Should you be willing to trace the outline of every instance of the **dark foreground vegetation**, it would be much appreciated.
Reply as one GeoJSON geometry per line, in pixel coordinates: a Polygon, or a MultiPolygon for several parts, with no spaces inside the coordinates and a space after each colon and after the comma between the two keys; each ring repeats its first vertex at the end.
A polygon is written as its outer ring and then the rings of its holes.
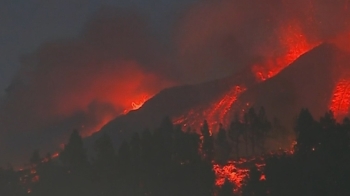
{"type": "Polygon", "coordinates": [[[141,133],[135,133],[131,139],[122,143],[116,153],[109,135],[104,135],[95,142],[95,156],[89,159],[84,148],[83,141],[78,131],[74,131],[58,158],[54,158],[49,154],[41,158],[39,151],[33,152],[30,161],[30,166],[26,169],[17,172],[10,168],[0,170],[0,195],[9,196],[31,195],[36,196],[111,196],[124,195],[139,196],[143,195],[156,196],[209,196],[213,195],[224,196],[240,195],[247,196],[261,196],[270,195],[274,196],[325,195],[350,195],[350,120],[346,118],[342,123],[337,123],[331,112],[326,113],[320,120],[314,120],[308,109],[303,109],[297,117],[295,125],[296,144],[292,153],[284,153],[264,155],[266,164],[264,168],[251,167],[249,175],[242,183],[243,187],[239,189],[227,179],[222,187],[215,186],[215,174],[212,166],[213,162],[224,164],[229,160],[239,157],[243,154],[253,156],[266,153],[266,140],[270,132],[276,127],[276,123],[272,123],[267,119],[263,108],[256,112],[251,108],[241,119],[237,116],[226,130],[221,126],[215,135],[211,134],[208,124],[204,122],[199,134],[191,130],[182,130],[181,126],[173,125],[169,118],[165,118],[157,130],[151,131],[145,130],[141,133]]]}

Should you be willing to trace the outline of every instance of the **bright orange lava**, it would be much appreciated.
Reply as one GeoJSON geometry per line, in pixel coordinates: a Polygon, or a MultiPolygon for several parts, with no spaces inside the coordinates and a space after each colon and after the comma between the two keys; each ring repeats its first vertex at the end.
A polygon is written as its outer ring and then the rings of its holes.
{"type": "MultiPolygon", "coordinates": [[[[221,187],[224,183],[226,178],[227,179],[234,185],[234,191],[238,193],[241,189],[246,179],[249,175],[250,168],[254,165],[256,166],[259,171],[263,171],[263,170],[265,166],[264,160],[261,156],[260,158],[256,158],[250,159],[251,160],[241,158],[240,160],[236,161],[230,161],[224,165],[220,165],[215,163],[213,163],[213,169],[215,173],[216,177],[215,185],[219,187],[221,187]]],[[[260,178],[261,181],[266,180],[264,175],[263,172],[260,178]]]]}
{"type": "MultiPolygon", "coordinates": [[[[280,28],[276,32],[278,36],[282,51],[275,52],[263,62],[252,66],[252,71],[259,83],[274,76],[302,55],[313,48],[320,44],[319,42],[315,43],[309,42],[299,23],[293,20],[292,22],[288,23],[280,28]]],[[[205,119],[207,120],[210,126],[211,130],[215,130],[220,122],[226,127],[229,123],[229,112],[239,96],[248,88],[243,84],[234,87],[219,99],[212,103],[209,107],[203,108],[196,108],[191,110],[186,114],[174,119],[174,124],[182,124],[185,126],[190,126],[198,129],[201,122],[205,119]]]]}
{"type": "Polygon", "coordinates": [[[330,107],[329,107],[334,113],[335,118],[339,120],[347,115],[349,111],[350,107],[350,80],[342,79],[338,81],[333,92],[333,96],[331,100],[330,107]]]}
{"type": "Polygon", "coordinates": [[[241,188],[242,184],[244,180],[247,176],[249,172],[249,169],[247,169],[237,168],[237,163],[232,161],[229,161],[228,163],[222,166],[222,165],[217,164],[213,164],[213,169],[214,171],[216,176],[216,180],[215,185],[220,187],[221,186],[224,184],[225,180],[226,179],[227,179],[232,183],[234,184],[237,189],[241,188]]]}
{"type": "Polygon", "coordinates": [[[227,118],[226,118],[232,106],[237,100],[237,99],[241,93],[243,93],[246,89],[245,87],[241,86],[235,86],[217,102],[212,105],[205,113],[207,114],[206,116],[208,121],[210,125],[212,125],[218,122],[223,124],[227,124],[229,123],[227,118]]]}
{"type": "Polygon", "coordinates": [[[293,21],[287,25],[280,28],[277,33],[279,36],[279,40],[281,45],[284,50],[282,53],[276,54],[268,59],[264,62],[260,64],[257,64],[252,67],[252,71],[255,75],[258,81],[263,81],[272,77],[279,73],[281,71],[298,58],[305,53],[321,43],[313,43],[309,42],[298,22],[293,21]]]}
{"type": "Polygon", "coordinates": [[[208,121],[211,131],[215,130],[215,126],[216,128],[219,123],[226,125],[229,121],[228,116],[229,112],[234,104],[237,100],[241,93],[242,93],[247,89],[243,85],[239,86],[237,85],[230,89],[230,91],[222,96],[222,97],[214,102],[207,108],[199,108],[191,110],[185,115],[174,119],[173,122],[176,124],[183,124],[184,126],[188,126],[198,129],[205,118],[208,121]]]}
{"type": "Polygon", "coordinates": [[[294,154],[294,147],[296,144],[294,141],[290,149],[284,149],[286,150],[281,149],[277,151],[268,153],[267,156],[255,157],[248,159],[241,158],[240,160],[236,161],[228,161],[226,164],[222,165],[213,162],[213,170],[216,176],[215,186],[221,187],[224,183],[227,178],[234,186],[234,192],[239,193],[246,180],[249,175],[250,169],[254,166],[261,172],[260,181],[265,181],[266,177],[264,173],[264,169],[266,165],[265,158],[269,156],[279,155],[287,155],[289,156],[294,154]]]}
{"type": "Polygon", "coordinates": [[[145,102],[151,97],[147,95],[148,96],[143,96],[140,100],[134,101],[131,103],[132,109],[132,110],[136,110],[142,107],[145,102]]]}

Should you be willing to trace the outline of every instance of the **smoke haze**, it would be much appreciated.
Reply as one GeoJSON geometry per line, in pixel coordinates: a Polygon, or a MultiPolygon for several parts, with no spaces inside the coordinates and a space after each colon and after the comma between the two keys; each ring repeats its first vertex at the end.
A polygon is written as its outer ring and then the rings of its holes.
{"type": "MultiPolygon", "coordinates": [[[[172,26],[171,39],[165,44],[152,34],[146,17],[135,10],[123,10],[104,8],[91,17],[79,37],[54,41],[41,45],[36,52],[21,57],[21,67],[8,88],[6,96],[0,106],[0,124],[2,132],[2,155],[8,153],[8,149],[17,146],[10,160],[21,162],[16,158],[18,154],[27,155],[34,149],[46,146],[57,146],[65,140],[73,128],[78,128],[86,136],[98,130],[110,120],[142,103],[164,88],[179,84],[201,82],[230,75],[243,68],[257,64],[265,65],[267,61],[287,55],[293,45],[297,45],[300,40],[311,45],[335,39],[349,30],[350,13],[347,0],[298,0],[294,1],[274,0],[225,0],[211,1],[207,0],[193,5],[179,15],[176,23],[172,26]]],[[[348,39],[348,34],[341,39],[348,39]]]]}

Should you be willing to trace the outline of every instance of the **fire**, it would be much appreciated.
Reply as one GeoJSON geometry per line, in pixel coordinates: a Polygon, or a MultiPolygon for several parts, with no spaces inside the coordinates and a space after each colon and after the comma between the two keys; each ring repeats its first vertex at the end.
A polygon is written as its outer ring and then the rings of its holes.
{"type": "Polygon", "coordinates": [[[230,123],[226,121],[229,120],[226,118],[233,105],[237,100],[240,94],[244,92],[246,88],[242,86],[234,86],[229,92],[222,97],[219,101],[214,103],[205,113],[207,114],[206,118],[209,122],[212,125],[219,122],[220,123],[226,124],[230,123]]]}
{"type": "Polygon", "coordinates": [[[261,174],[260,181],[265,181],[266,180],[266,176],[263,174],[262,176],[261,174]]]}
{"type": "Polygon", "coordinates": [[[277,151],[267,153],[266,155],[259,156],[248,159],[242,158],[238,160],[233,160],[229,161],[225,164],[221,165],[213,162],[213,170],[216,176],[215,186],[221,187],[224,183],[227,178],[235,187],[234,191],[238,194],[249,176],[250,169],[254,166],[261,172],[260,181],[265,181],[266,177],[264,171],[265,165],[266,167],[265,159],[271,156],[278,155],[278,156],[285,155],[290,156],[294,154],[294,146],[297,142],[293,142],[293,144],[290,149],[281,149],[277,151]]]}
{"type": "MultiPolygon", "coordinates": [[[[240,160],[234,161],[229,161],[225,164],[224,165],[220,165],[216,163],[213,163],[213,169],[216,176],[215,186],[221,187],[224,183],[225,179],[227,179],[233,184],[234,184],[235,189],[233,190],[238,193],[241,189],[246,179],[249,175],[250,169],[253,165],[257,167],[258,170],[262,172],[264,168],[265,166],[265,162],[264,157],[254,157],[256,158],[249,159],[245,159],[241,158],[240,160]]],[[[261,181],[266,180],[265,175],[264,176],[263,172],[260,178],[261,181]]]]}
{"type": "Polygon", "coordinates": [[[247,176],[249,172],[249,169],[245,169],[239,168],[237,167],[237,163],[233,161],[231,161],[224,165],[222,166],[218,164],[213,164],[213,169],[215,173],[216,177],[216,180],[215,185],[220,187],[224,184],[225,180],[226,179],[227,179],[232,183],[234,184],[237,189],[241,188],[244,180],[247,176]]]}
{"type": "MultiPolygon", "coordinates": [[[[284,24],[276,30],[278,41],[281,47],[280,51],[276,51],[264,56],[268,56],[264,62],[252,66],[252,71],[259,83],[276,75],[285,68],[302,55],[310,50],[320,44],[320,42],[312,42],[308,40],[306,35],[298,21],[292,20],[291,22],[284,24]]],[[[197,128],[204,119],[207,120],[212,130],[220,123],[226,126],[229,122],[230,118],[229,113],[240,94],[247,90],[247,88],[244,84],[234,86],[225,94],[206,108],[199,108],[190,110],[187,114],[174,119],[174,123],[179,124],[185,124],[197,128]]]]}
{"type": "Polygon", "coordinates": [[[264,62],[260,64],[257,64],[252,67],[252,71],[255,75],[258,81],[263,81],[272,77],[276,75],[294,61],[302,55],[313,48],[320,44],[319,42],[312,43],[308,40],[299,23],[294,20],[287,25],[282,26],[277,30],[277,34],[279,38],[279,42],[284,50],[282,52],[278,50],[278,54],[274,54],[264,62]]]}
{"type": "Polygon", "coordinates": [[[334,112],[334,116],[338,119],[339,119],[346,116],[348,114],[350,107],[350,80],[342,79],[338,81],[338,82],[336,85],[332,95],[331,102],[329,108],[334,112]]]}
{"type": "Polygon", "coordinates": [[[124,113],[126,113],[130,111],[131,110],[136,110],[142,107],[145,102],[153,96],[146,95],[142,95],[144,96],[141,96],[141,98],[135,101],[132,101],[131,104],[131,108],[124,111],[124,113]]]}
{"type": "Polygon", "coordinates": [[[132,102],[132,106],[133,110],[137,110],[138,109],[143,105],[145,101],[141,101],[143,102],[132,102]]]}
{"type": "Polygon", "coordinates": [[[229,113],[232,107],[237,100],[240,95],[247,89],[244,85],[237,85],[232,87],[228,92],[221,97],[215,101],[207,108],[199,108],[191,110],[185,115],[174,119],[173,122],[176,124],[185,124],[193,127],[198,129],[205,118],[208,121],[211,131],[215,130],[215,127],[220,123],[225,124],[225,125],[229,123],[229,113]]]}

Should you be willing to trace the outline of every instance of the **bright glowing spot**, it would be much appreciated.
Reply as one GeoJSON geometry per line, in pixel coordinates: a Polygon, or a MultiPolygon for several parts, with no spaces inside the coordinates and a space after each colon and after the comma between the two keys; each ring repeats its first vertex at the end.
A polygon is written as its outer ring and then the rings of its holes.
{"type": "Polygon", "coordinates": [[[208,122],[209,126],[211,132],[216,130],[216,128],[219,123],[226,125],[230,122],[229,115],[232,107],[237,100],[240,95],[245,91],[246,91],[246,87],[242,85],[236,85],[231,88],[228,92],[218,99],[211,103],[209,107],[205,108],[197,108],[191,110],[186,114],[177,118],[173,119],[174,124],[183,124],[185,123],[191,127],[198,129],[205,118],[208,122]]]}
{"type": "Polygon", "coordinates": [[[350,107],[350,80],[349,80],[341,79],[343,80],[339,80],[335,87],[331,100],[330,107],[329,105],[330,110],[332,110],[336,119],[340,120],[348,114],[350,107]]]}
{"type": "Polygon", "coordinates": [[[142,107],[145,102],[149,99],[149,96],[144,96],[140,99],[142,100],[134,101],[131,103],[132,107],[132,110],[136,110],[142,107]]]}
{"type": "Polygon", "coordinates": [[[265,181],[266,180],[266,176],[263,174],[262,176],[261,174],[260,181],[265,181]]]}
{"type": "Polygon", "coordinates": [[[272,77],[279,73],[281,71],[298,58],[305,53],[321,43],[312,43],[307,40],[307,38],[298,22],[293,21],[285,26],[283,26],[278,30],[277,35],[279,35],[279,40],[281,45],[284,50],[283,54],[276,54],[268,59],[264,62],[260,64],[257,64],[252,67],[252,71],[255,75],[258,81],[263,81],[272,77]]]}

